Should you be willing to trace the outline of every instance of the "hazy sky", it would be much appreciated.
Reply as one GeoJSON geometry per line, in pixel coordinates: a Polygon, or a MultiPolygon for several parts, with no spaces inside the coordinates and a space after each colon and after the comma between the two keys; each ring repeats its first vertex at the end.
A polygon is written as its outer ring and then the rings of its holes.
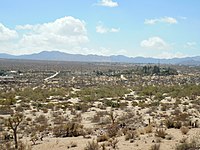
{"type": "Polygon", "coordinates": [[[166,58],[200,55],[200,0],[0,0],[0,53],[19,54],[26,54],[35,53],[46,50],[50,51],[57,50],[69,53],[108,55],[124,55],[133,57],[138,56],[166,58]]]}

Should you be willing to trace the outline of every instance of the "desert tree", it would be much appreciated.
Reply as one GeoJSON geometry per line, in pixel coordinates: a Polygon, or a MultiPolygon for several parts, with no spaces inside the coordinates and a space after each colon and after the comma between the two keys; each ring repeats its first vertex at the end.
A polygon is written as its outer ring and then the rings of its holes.
{"type": "Polygon", "coordinates": [[[18,149],[18,144],[17,131],[19,126],[23,119],[23,115],[18,113],[16,114],[15,114],[12,116],[8,118],[6,122],[8,127],[13,131],[14,140],[15,144],[15,149],[18,149]]]}
{"type": "Polygon", "coordinates": [[[114,123],[115,125],[116,120],[118,116],[118,114],[115,114],[112,109],[108,114],[109,117],[113,125],[114,123]]]}

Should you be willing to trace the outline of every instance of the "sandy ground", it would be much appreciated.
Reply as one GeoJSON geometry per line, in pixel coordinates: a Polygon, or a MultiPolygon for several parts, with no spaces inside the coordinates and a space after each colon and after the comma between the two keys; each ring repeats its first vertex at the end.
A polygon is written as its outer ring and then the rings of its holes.
{"type": "MultiPolygon", "coordinates": [[[[68,149],[75,150],[84,150],[84,149],[89,141],[92,141],[95,137],[90,138],[92,139],[87,139],[80,136],[81,137],[77,137],[57,138],[44,138],[43,141],[39,141],[34,145],[32,146],[33,150],[64,150],[68,149]],[[71,147],[72,143],[76,143],[77,147],[71,147]]],[[[125,141],[125,137],[123,136],[117,138],[119,142],[118,143],[118,149],[121,150],[149,150],[152,145],[156,143],[156,137],[152,133],[148,134],[141,135],[132,143],[129,141],[125,141]]],[[[198,128],[191,129],[190,130],[187,135],[183,135],[179,129],[167,129],[166,131],[172,138],[171,140],[165,139],[161,139],[160,146],[160,150],[174,150],[176,146],[176,145],[180,144],[180,140],[184,138],[188,138],[188,140],[193,137],[199,133],[200,133],[200,129],[198,128]]],[[[30,144],[29,140],[27,139],[23,141],[27,141],[30,144]]]]}

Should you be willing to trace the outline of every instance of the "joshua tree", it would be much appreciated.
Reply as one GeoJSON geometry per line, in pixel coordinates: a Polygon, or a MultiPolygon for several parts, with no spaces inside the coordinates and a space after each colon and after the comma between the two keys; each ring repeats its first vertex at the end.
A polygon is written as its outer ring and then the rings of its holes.
{"type": "Polygon", "coordinates": [[[18,127],[22,121],[23,119],[23,115],[21,114],[16,114],[14,115],[9,118],[8,117],[7,123],[8,127],[12,129],[14,137],[15,147],[15,149],[18,149],[18,145],[17,132],[18,127]]]}

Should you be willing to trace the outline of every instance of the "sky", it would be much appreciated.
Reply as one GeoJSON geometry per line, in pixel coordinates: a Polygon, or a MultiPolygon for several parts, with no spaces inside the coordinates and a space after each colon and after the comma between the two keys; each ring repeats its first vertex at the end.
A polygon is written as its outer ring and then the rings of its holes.
{"type": "Polygon", "coordinates": [[[131,57],[141,56],[145,57],[166,58],[196,56],[200,56],[200,0],[27,0],[0,0],[0,53],[5,53],[17,55],[37,53],[43,51],[60,51],[73,54],[93,54],[109,56],[110,55],[123,55],[131,57]]]}

